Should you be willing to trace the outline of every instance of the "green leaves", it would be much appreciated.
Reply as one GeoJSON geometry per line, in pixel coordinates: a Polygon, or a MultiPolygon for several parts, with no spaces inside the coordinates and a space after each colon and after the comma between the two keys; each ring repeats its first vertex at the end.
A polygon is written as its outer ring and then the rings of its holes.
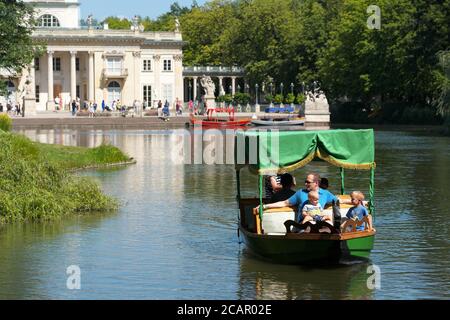
{"type": "Polygon", "coordinates": [[[31,37],[32,30],[34,29],[34,21],[33,10],[31,6],[21,1],[2,1],[0,4],[0,68],[4,68],[13,72],[19,72],[31,62],[35,54],[31,37]]]}

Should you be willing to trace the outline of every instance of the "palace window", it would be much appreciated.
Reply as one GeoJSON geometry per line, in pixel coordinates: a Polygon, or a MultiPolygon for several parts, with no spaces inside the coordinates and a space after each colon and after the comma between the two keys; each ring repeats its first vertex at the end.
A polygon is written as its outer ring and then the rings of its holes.
{"type": "Polygon", "coordinates": [[[39,85],[36,85],[35,88],[35,94],[36,102],[38,102],[39,104],[40,100],[40,89],[39,85]]]}
{"type": "Polygon", "coordinates": [[[174,102],[173,101],[173,93],[172,84],[163,84],[162,87],[162,91],[163,91],[162,95],[164,100],[166,100],[170,103],[174,102]]]}
{"type": "Polygon", "coordinates": [[[163,63],[163,71],[172,71],[172,61],[170,60],[164,60],[163,63]]]}
{"type": "Polygon", "coordinates": [[[40,60],[37,56],[34,60],[34,66],[36,71],[39,71],[40,67],[40,60]]]}
{"type": "Polygon", "coordinates": [[[53,71],[61,71],[61,58],[57,57],[53,58],[53,71]]]}
{"type": "Polygon", "coordinates": [[[143,71],[151,71],[151,60],[145,59],[147,60],[143,60],[143,71]]]}
{"type": "Polygon", "coordinates": [[[109,73],[113,73],[120,74],[122,69],[122,58],[116,57],[109,57],[111,58],[107,58],[107,70],[109,73]]]}
{"type": "Polygon", "coordinates": [[[111,106],[113,102],[114,101],[121,100],[121,88],[118,82],[114,81],[110,82],[107,89],[108,91],[108,105],[111,106]]]}
{"type": "Polygon", "coordinates": [[[76,71],[80,71],[80,59],[78,58],[76,58],[76,71]]]}
{"type": "Polygon", "coordinates": [[[60,25],[59,21],[55,16],[47,14],[41,16],[38,20],[37,26],[40,27],[60,27],[60,25]]]}
{"type": "Polygon", "coordinates": [[[146,101],[150,105],[152,97],[151,88],[151,86],[149,85],[144,85],[143,88],[143,101],[146,101]]]}

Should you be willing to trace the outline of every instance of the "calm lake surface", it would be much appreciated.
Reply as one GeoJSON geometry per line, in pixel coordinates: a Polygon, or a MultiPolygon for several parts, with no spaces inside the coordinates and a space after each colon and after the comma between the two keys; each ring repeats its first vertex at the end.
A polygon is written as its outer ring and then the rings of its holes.
{"type": "MultiPolygon", "coordinates": [[[[105,141],[114,144],[136,159],[138,164],[114,170],[88,171],[81,173],[98,179],[105,192],[120,199],[122,205],[117,212],[66,218],[61,221],[7,225],[0,227],[0,298],[5,299],[450,299],[450,233],[449,229],[450,185],[450,138],[419,133],[382,131],[376,132],[376,211],[375,226],[378,231],[370,262],[330,267],[307,267],[280,265],[264,262],[255,257],[240,243],[236,232],[238,211],[235,199],[235,175],[232,165],[186,165],[173,163],[171,151],[184,131],[88,130],[53,130],[20,130],[35,141],[93,147],[105,141]],[[81,290],[69,290],[66,284],[68,277],[65,270],[72,265],[80,266],[81,274],[81,290]],[[380,268],[380,289],[368,289],[367,281],[371,274],[366,271],[373,263],[380,268]]],[[[303,181],[307,171],[315,170],[329,178],[332,192],[339,191],[340,181],[337,169],[318,161],[295,173],[298,181],[303,181]]],[[[367,194],[369,177],[367,172],[351,172],[346,183],[347,190],[360,189],[367,194]]],[[[246,195],[256,195],[257,177],[244,173],[242,179],[246,195]]]]}

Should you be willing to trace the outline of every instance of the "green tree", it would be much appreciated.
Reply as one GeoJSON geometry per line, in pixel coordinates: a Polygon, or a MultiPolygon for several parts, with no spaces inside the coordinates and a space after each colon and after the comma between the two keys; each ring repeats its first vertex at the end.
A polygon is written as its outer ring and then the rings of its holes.
{"type": "Polygon", "coordinates": [[[128,30],[131,28],[132,22],[130,21],[126,18],[121,18],[110,16],[111,17],[107,17],[103,22],[108,24],[109,29],[128,30]]]}
{"type": "Polygon", "coordinates": [[[189,65],[231,65],[234,60],[230,58],[236,48],[224,46],[224,39],[229,31],[228,30],[231,26],[237,23],[236,16],[236,5],[231,0],[213,0],[200,7],[192,7],[190,12],[185,14],[180,17],[180,21],[183,34],[183,40],[188,41],[184,49],[184,64],[189,65]]]}
{"type": "Polygon", "coordinates": [[[248,76],[252,81],[261,83],[268,76],[272,76],[276,82],[292,82],[298,67],[292,59],[296,43],[299,37],[299,26],[296,22],[295,13],[292,9],[292,0],[255,0],[237,2],[236,16],[223,32],[223,39],[222,50],[226,52],[229,64],[234,63],[244,67],[248,76]]]}
{"type": "MultiPolygon", "coordinates": [[[[28,4],[18,1],[0,1],[0,68],[13,73],[19,73],[24,68],[28,66],[41,47],[34,44],[32,40],[31,35],[35,25],[35,21],[33,8],[28,4]]],[[[6,83],[0,80],[0,94],[6,94],[6,83]]]]}
{"type": "Polygon", "coordinates": [[[439,58],[439,66],[443,69],[435,76],[440,80],[440,84],[438,86],[438,92],[434,102],[436,105],[438,113],[443,116],[446,120],[446,121],[450,126],[450,50],[445,52],[441,52],[438,54],[439,58]]]}
{"type": "Polygon", "coordinates": [[[334,20],[325,47],[318,61],[321,82],[331,99],[345,96],[351,100],[360,102],[365,106],[375,99],[379,100],[381,104],[402,102],[406,107],[419,106],[429,106],[438,83],[437,75],[438,61],[436,53],[449,48],[449,38],[450,0],[444,0],[439,3],[427,0],[381,0],[376,3],[381,8],[381,30],[370,30],[366,24],[368,16],[366,10],[371,1],[347,0],[342,3],[334,20]]]}

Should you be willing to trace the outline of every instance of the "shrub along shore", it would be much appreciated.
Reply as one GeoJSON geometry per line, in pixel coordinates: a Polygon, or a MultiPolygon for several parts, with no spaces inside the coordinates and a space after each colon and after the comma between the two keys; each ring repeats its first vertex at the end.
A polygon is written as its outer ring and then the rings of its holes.
{"type": "Polygon", "coordinates": [[[69,172],[72,170],[89,167],[105,167],[113,164],[130,163],[134,161],[117,148],[109,145],[102,145],[96,148],[71,147],[45,144],[34,142],[21,135],[0,130],[0,225],[6,223],[17,221],[49,220],[70,214],[84,214],[96,211],[110,211],[118,208],[118,201],[104,194],[98,183],[91,178],[77,176],[69,172]]]}

